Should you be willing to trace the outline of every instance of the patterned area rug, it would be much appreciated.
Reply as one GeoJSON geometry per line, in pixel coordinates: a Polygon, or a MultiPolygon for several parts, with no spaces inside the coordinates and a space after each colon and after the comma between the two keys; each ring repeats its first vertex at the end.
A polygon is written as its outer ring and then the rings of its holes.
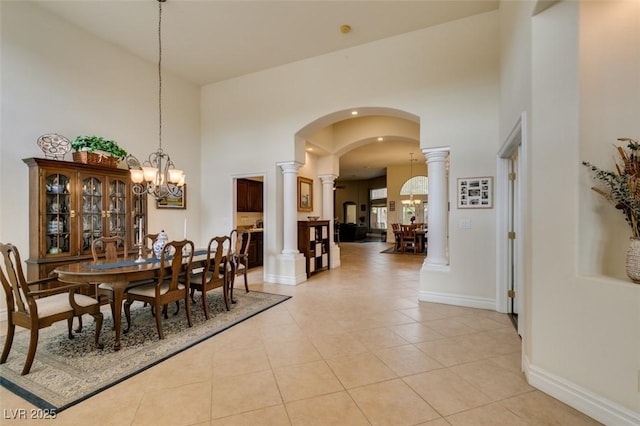
{"type": "Polygon", "coordinates": [[[396,251],[394,247],[392,245],[391,247],[384,250],[379,253],[383,253],[389,254],[410,255],[415,255],[426,256],[426,251],[424,252],[417,252],[415,253],[411,251],[405,251],[404,253],[400,251],[396,251]]]}
{"type": "MultiPolygon", "coordinates": [[[[30,372],[27,376],[20,376],[25,360],[29,339],[29,332],[17,327],[13,344],[7,363],[0,365],[0,384],[39,408],[61,411],[189,348],[245,320],[290,298],[286,296],[253,291],[246,293],[242,290],[233,291],[237,303],[233,304],[230,311],[225,310],[221,289],[208,292],[210,320],[205,320],[200,297],[196,295],[197,304],[192,304],[192,327],[188,328],[183,302],[178,314],[174,316],[175,303],[169,306],[169,318],[162,321],[165,340],[159,340],[154,318],[149,307],[137,302],[131,306],[132,325],[129,334],[121,334],[122,350],[113,351],[114,333],[110,313],[105,313],[101,339],[105,346],[103,350],[96,349],[93,341],[95,328],[91,316],[84,316],[84,329],[71,340],[67,338],[66,321],[60,322],[49,328],[41,330],[36,356],[30,372]]],[[[123,327],[126,328],[126,321],[123,314],[123,327]]]]}

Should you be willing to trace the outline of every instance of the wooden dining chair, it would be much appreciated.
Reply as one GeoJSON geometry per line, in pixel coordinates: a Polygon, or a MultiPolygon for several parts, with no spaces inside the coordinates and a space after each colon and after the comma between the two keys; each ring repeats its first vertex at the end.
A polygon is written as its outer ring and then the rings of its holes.
{"type": "Polygon", "coordinates": [[[417,252],[418,242],[418,237],[416,231],[416,225],[406,225],[400,224],[401,232],[401,251],[404,253],[409,249],[414,252],[417,252]]]}
{"type": "MultiPolygon", "coordinates": [[[[105,261],[112,263],[126,259],[128,255],[127,243],[123,237],[115,236],[113,237],[100,237],[93,240],[91,244],[91,250],[94,263],[104,256],[105,261]]],[[[96,295],[102,304],[109,303],[111,308],[112,318],[115,318],[113,294],[113,289],[111,283],[106,282],[104,283],[93,283],[96,287],[96,295]]],[[[82,327],[81,321],[78,327],[82,327]]]]}
{"type": "MultiPolygon", "coordinates": [[[[189,327],[192,327],[191,310],[189,301],[190,281],[190,275],[194,251],[194,243],[189,240],[171,241],[164,246],[159,260],[161,264],[158,277],[154,282],[126,289],[124,308],[127,321],[127,328],[125,332],[129,331],[131,324],[130,306],[136,300],[149,303],[154,308],[157,330],[160,339],[164,339],[160,307],[165,306],[172,302],[184,301],[187,320],[189,327]],[[186,246],[187,250],[183,250],[186,246]]],[[[167,312],[165,308],[163,317],[167,318],[167,312]]],[[[178,314],[177,308],[174,315],[178,314]]]]}
{"type": "Polygon", "coordinates": [[[394,247],[395,251],[400,251],[401,249],[401,244],[402,236],[400,228],[400,224],[396,223],[392,223],[392,231],[394,235],[394,247]]]}
{"type": "Polygon", "coordinates": [[[234,273],[234,269],[232,263],[232,249],[231,238],[227,236],[212,237],[208,244],[207,257],[202,270],[190,275],[190,292],[193,303],[196,303],[194,297],[195,292],[198,291],[202,293],[202,301],[205,318],[209,320],[209,312],[207,300],[207,292],[221,287],[226,310],[229,311],[230,289],[234,273]]]}
{"type": "Polygon", "coordinates": [[[159,234],[157,233],[153,234],[149,233],[151,234],[145,234],[142,239],[143,247],[145,253],[153,253],[153,245],[156,241],[159,234]]]}
{"type": "MultiPolygon", "coordinates": [[[[231,231],[230,237],[233,250],[233,260],[234,264],[233,266],[235,270],[234,277],[241,275],[244,277],[244,284],[246,293],[249,293],[247,274],[249,259],[249,247],[251,239],[251,234],[248,230],[240,229],[235,229],[231,231]]],[[[232,279],[230,287],[230,297],[233,302],[233,290],[235,279],[232,279]]]]}
{"type": "Polygon", "coordinates": [[[6,297],[7,313],[7,333],[4,347],[0,360],[0,364],[6,363],[13,341],[16,325],[30,330],[30,340],[25,364],[21,374],[25,375],[29,373],[35,357],[40,329],[48,327],[59,321],[66,320],[68,325],[68,338],[73,340],[72,323],[74,317],[89,314],[95,318],[95,345],[102,350],[103,346],[99,340],[103,319],[98,300],[86,295],[79,294],[78,290],[87,284],[76,284],[66,285],[58,281],[56,277],[51,277],[35,281],[27,282],[24,276],[20,256],[16,247],[11,244],[0,243],[0,251],[4,260],[3,265],[0,269],[0,278],[6,297]]]}

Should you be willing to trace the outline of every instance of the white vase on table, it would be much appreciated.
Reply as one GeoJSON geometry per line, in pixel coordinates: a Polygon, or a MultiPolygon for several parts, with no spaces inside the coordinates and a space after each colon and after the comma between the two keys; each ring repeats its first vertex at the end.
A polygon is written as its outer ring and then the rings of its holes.
{"type": "Polygon", "coordinates": [[[164,246],[166,245],[168,241],[168,237],[164,230],[161,230],[161,231],[158,235],[156,240],[153,245],[153,249],[155,257],[159,259],[162,253],[164,246]]]}

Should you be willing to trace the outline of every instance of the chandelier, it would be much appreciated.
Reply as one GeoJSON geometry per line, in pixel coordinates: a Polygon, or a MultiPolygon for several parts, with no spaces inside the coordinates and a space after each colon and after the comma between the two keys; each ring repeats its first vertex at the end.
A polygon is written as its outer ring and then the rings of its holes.
{"type": "Polygon", "coordinates": [[[413,158],[413,153],[410,153],[411,158],[410,159],[410,178],[408,182],[409,184],[409,189],[410,193],[409,195],[409,199],[407,199],[401,200],[401,203],[407,205],[417,205],[423,202],[419,199],[414,199],[413,188],[413,184],[412,180],[413,178],[413,174],[412,170],[413,162],[418,160],[413,158]]]}
{"type": "Polygon", "coordinates": [[[158,95],[159,117],[159,146],[157,150],[149,155],[147,160],[142,163],[133,155],[129,155],[126,160],[130,171],[134,194],[139,195],[147,193],[158,200],[168,197],[182,197],[182,188],[185,183],[185,175],[183,171],[176,168],[169,155],[162,150],[162,75],[161,71],[162,55],[162,39],[161,34],[162,12],[162,3],[167,0],[157,0],[159,8],[158,31],[158,44],[159,48],[158,63],[158,74],[159,88],[158,95]]]}

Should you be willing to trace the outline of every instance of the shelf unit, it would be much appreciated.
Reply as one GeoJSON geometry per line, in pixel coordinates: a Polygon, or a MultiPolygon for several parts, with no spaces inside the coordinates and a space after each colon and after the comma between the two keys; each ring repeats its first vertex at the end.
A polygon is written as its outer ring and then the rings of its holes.
{"type": "Polygon", "coordinates": [[[306,261],[306,268],[307,278],[316,273],[329,269],[330,262],[329,231],[329,221],[298,221],[298,250],[305,255],[306,261]]]}
{"type": "Polygon", "coordinates": [[[29,257],[27,261],[27,274],[30,280],[46,277],[56,266],[91,258],[91,242],[96,238],[104,236],[122,236],[127,242],[128,248],[131,252],[137,241],[139,218],[142,218],[143,234],[146,221],[147,203],[145,195],[137,196],[133,194],[129,171],[125,169],[102,167],[79,163],[37,158],[28,158],[23,160],[29,167],[29,257]]]}

